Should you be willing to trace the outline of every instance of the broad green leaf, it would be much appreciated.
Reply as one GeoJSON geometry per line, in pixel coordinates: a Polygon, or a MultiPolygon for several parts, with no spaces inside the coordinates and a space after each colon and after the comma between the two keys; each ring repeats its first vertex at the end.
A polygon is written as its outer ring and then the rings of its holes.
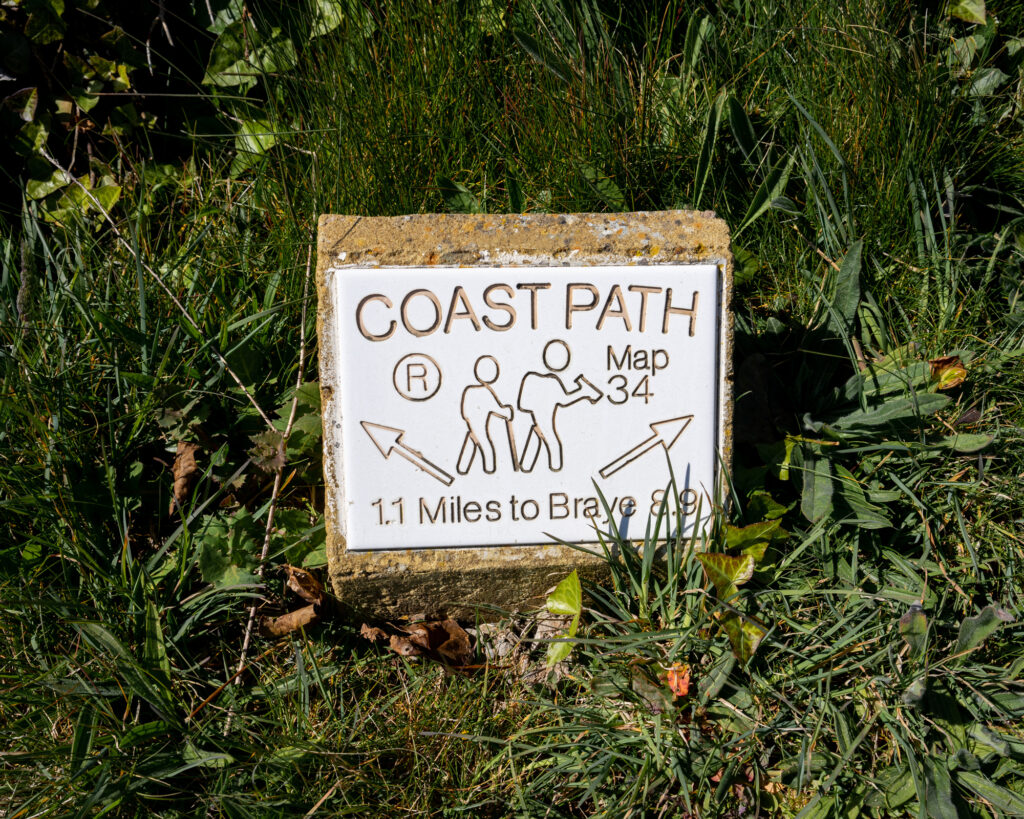
{"type": "Polygon", "coordinates": [[[64,0],[37,0],[33,2],[24,2],[28,16],[24,31],[26,36],[36,44],[47,44],[57,42],[63,38],[66,30],[66,24],[62,17],[65,10],[64,0]]]}
{"type": "Polygon", "coordinates": [[[552,593],[547,598],[546,607],[552,614],[578,616],[582,608],[582,593],[581,586],[577,571],[573,570],[567,577],[560,582],[552,593]]]}
{"type": "Polygon", "coordinates": [[[485,212],[483,207],[477,198],[467,187],[444,176],[438,176],[436,181],[449,212],[455,213],[476,214],[485,212]]]}
{"type": "Polygon", "coordinates": [[[705,705],[711,700],[716,698],[727,682],[736,662],[735,655],[729,652],[723,652],[700,677],[698,681],[697,687],[700,704],[705,705]]]}
{"type": "Polygon", "coordinates": [[[699,20],[694,14],[688,23],[684,41],[683,55],[687,68],[691,71],[696,67],[703,45],[713,31],[713,23],[710,17],[705,16],[699,20]]]}
{"type": "Polygon", "coordinates": [[[747,162],[755,166],[759,164],[760,152],[751,122],[745,110],[735,95],[730,93],[727,100],[728,108],[727,116],[730,128],[737,143],[747,162]]]}
{"type": "Polygon", "coordinates": [[[994,439],[994,435],[961,433],[947,436],[942,440],[942,445],[958,453],[970,454],[978,452],[986,448],[994,439]]]}
{"type": "Polygon", "coordinates": [[[601,200],[613,211],[621,211],[625,209],[625,197],[617,184],[611,178],[592,166],[584,163],[580,167],[580,172],[601,200]]]}
{"type": "Polygon", "coordinates": [[[985,0],[959,0],[950,6],[949,10],[949,14],[966,22],[975,24],[984,25],[986,21],[986,7],[985,0]]]}
{"type": "Polygon", "coordinates": [[[915,707],[919,707],[923,701],[928,689],[928,679],[926,674],[921,674],[908,685],[902,696],[903,703],[909,706],[915,707]]]}
{"type": "Polygon", "coordinates": [[[722,624],[730,640],[735,655],[741,666],[745,666],[755,653],[761,641],[767,632],[763,627],[748,619],[742,618],[737,614],[730,612],[722,619],[722,624]]]}
{"type": "Polygon", "coordinates": [[[46,196],[65,187],[73,181],[73,177],[69,174],[62,170],[57,170],[52,173],[50,177],[41,180],[31,179],[26,183],[25,190],[27,197],[32,200],[44,198],[46,196]]]}
{"type": "Polygon", "coordinates": [[[236,156],[233,161],[230,172],[232,177],[236,177],[253,165],[260,156],[275,145],[277,141],[277,135],[271,123],[267,119],[241,120],[234,142],[236,156]]]}
{"type": "Polygon", "coordinates": [[[739,228],[735,231],[734,236],[738,235],[757,220],[763,213],[772,207],[772,203],[784,193],[796,157],[793,153],[783,166],[781,161],[778,166],[768,173],[755,193],[739,228]]]}
{"type": "Polygon", "coordinates": [[[121,736],[118,742],[119,749],[123,751],[135,746],[146,743],[157,738],[166,738],[172,730],[171,724],[163,720],[156,720],[131,727],[121,736]]]}
{"type": "Polygon", "coordinates": [[[143,654],[147,670],[155,676],[159,675],[161,682],[170,687],[171,682],[171,668],[166,649],[165,640],[158,609],[152,600],[148,600],[146,605],[144,650],[143,654]]]}
{"type": "Polygon", "coordinates": [[[1001,608],[989,604],[977,616],[966,618],[961,625],[955,653],[969,652],[977,647],[996,631],[1004,623],[1013,622],[1013,617],[1008,612],[1001,608]]]}
{"type": "Polygon", "coordinates": [[[910,647],[912,656],[920,656],[923,652],[926,644],[927,628],[927,618],[920,604],[913,604],[905,614],[899,620],[899,631],[910,647]]]}
{"type": "Polygon", "coordinates": [[[854,515],[852,522],[862,528],[869,529],[889,528],[892,524],[886,514],[879,508],[869,502],[864,489],[852,474],[840,464],[835,464],[836,480],[835,484],[838,488],[840,497],[850,508],[854,515]]]}
{"type": "Polygon", "coordinates": [[[977,771],[966,770],[957,772],[957,781],[982,799],[1006,815],[1013,816],[1024,816],[1024,797],[991,781],[988,777],[977,771]]]}
{"type": "Polygon", "coordinates": [[[854,320],[860,300],[860,281],[861,261],[863,242],[859,239],[849,249],[834,277],[835,283],[834,292],[828,315],[828,325],[838,338],[848,338],[852,333],[854,320]]]}
{"type": "Polygon", "coordinates": [[[970,90],[970,94],[974,96],[990,96],[996,93],[1011,77],[994,67],[989,67],[978,70],[973,76],[970,90]]]}
{"type": "Polygon", "coordinates": [[[344,12],[340,0],[312,0],[313,22],[311,36],[315,38],[326,35],[338,27],[344,20],[344,12]]]}
{"type": "Polygon", "coordinates": [[[949,774],[944,764],[930,757],[926,757],[921,760],[925,770],[925,784],[926,790],[924,803],[928,816],[932,819],[960,819],[952,798],[951,783],[949,774]]]}
{"type": "Polygon", "coordinates": [[[119,199],[122,190],[121,186],[111,184],[100,186],[92,190],[92,194],[99,203],[105,212],[109,213],[119,199]]]}
{"type": "Polygon", "coordinates": [[[754,556],[748,554],[733,556],[722,553],[700,553],[697,557],[714,587],[718,598],[723,601],[727,601],[738,595],[738,586],[746,582],[752,577],[755,564],[754,556]]]}
{"type": "Polygon", "coordinates": [[[92,748],[97,726],[96,711],[92,705],[87,703],[82,709],[76,721],[71,748],[71,763],[70,767],[72,775],[77,775],[87,761],[92,748]]]}
{"type": "Polygon", "coordinates": [[[909,421],[936,413],[949,404],[951,399],[947,396],[934,393],[926,393],[911,397],[887,400],[880,405],[866,410],[857,410],[831,423],[832,427],[841,430],[850,430],[909,421]]]}
{"type": "Polygon", "coordinates": [[[730,525],[726,527],[725,545],[727,549],[742,549],[757,543],[766,542],[786,537],[787,533],[781,527],[781,521],[778,519],[755,523],[742,527],[738,527],[730,525]]]}
{"type": "MultiPolygon", "coordinates": [[[[546,664],[549,668],[566,659],[572,651],[573,645],[569,640],[549,643],[546,654],[546,664]]],[[[574,637],[579,624],[579,615],[575,615],[568,630],[564,636],[568,638],[574,637]]]]}
{"type": "Polygon", "coordinates": [[[43,121],[37,120],[22,126],[15,135],[11,147],[18,156],[28,157],[35,156],[46,143],[49,135],[49,131],[43,121]]]}
{"type": "Polygon", "coordinates": [[[847,400],[854,400],[862,393],[870,398],[896,392],[908,393],[923,389],[932,382],[929,362],[921,361],[904,364],[887,358],[876,362],[869,362],[865,370],[858,372],[848,380],[844,386],[844,394],[847,400]]]}
{"type": "Polygon", "coordinates": [[[813,456],[809,457],[805,456],[802,474],[801,512],[810,522],[815,522],[831,514],[833,507],[833,483],[831,462],[826,459],[813,456]]]}
{"type": "Polygon", "coordinates": [[[182,759],[192,767],[198,767],[219,769],[227,766],[236,760],[228,753],[206,751],[199,749],[190,741],[186,741],[185,745],[182,751],[182,759]]]}
{"type": "Polygon", "coordinates": [[[728,96],[724,88],[718,95],[708,114],[702,146],[698,159],[695,174],[695,184],[694,209],[699,209],[703,194],[710,171],[725,102],[728,96]]]}

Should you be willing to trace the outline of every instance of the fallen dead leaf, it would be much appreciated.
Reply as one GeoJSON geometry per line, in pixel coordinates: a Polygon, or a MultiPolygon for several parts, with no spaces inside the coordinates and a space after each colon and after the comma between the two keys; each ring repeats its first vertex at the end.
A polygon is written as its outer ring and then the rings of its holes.
{"type": "Polygon", "coordinates": [[[388,639],[388,634],[381,628],[369,626],[370,625],[363,623],[360,630],[360,635],[371,642],[388,639]]]}
{"type": "Polygon", "coordinates": [[[409,638],[398,635],[391,635],[389,642],[389,649],[397,654],[401,656],[418,656],[424,654],[423,650],[414,644],[409,638]]]}
{"type": "Polygon", "coordinates": [[[168,515],[173,515],[176,509],[182,507],[187,499],[191,477],[198,469],[195,459],[195,454],[198,449],[198,445],[180,440],[177,445],[176,457],[172,468],[174,481],[173,486],[173,493],[168,515]]]}
{"type": "Polygon", "coordinates": [[[409,642],[434,658],[455,665],[466,665],[472,658],[469,636],[456,621],[449,619],[442,621],[426,621],[401,627],[401,630],[407,633],[409,642]]]}
{"type": "Polygon", "coordinates": [[[310,605],[274,618],[265,618],[261,621],[260,632],[264,637],[273,638],[281,638],[299,629],[311,626],[319,622],[320,618],[315,604],[310,605]]]}
{"type": "Polygon", "coordinates": [[[305,601],[316,604],[322,602],[324,595],[324,590],[322,585],[313,574],[304,569],[290,565],[285,565],[288,574],[287,581],[287,586],[305,601]]]}
{"type": "Polygon", "coordinates": [[[667,684],[671,691],[678,697],[686,697],[689,692],[691,678],[690,669],[688,665],[680,663],[676,663],[667,671],[667,684]]]}

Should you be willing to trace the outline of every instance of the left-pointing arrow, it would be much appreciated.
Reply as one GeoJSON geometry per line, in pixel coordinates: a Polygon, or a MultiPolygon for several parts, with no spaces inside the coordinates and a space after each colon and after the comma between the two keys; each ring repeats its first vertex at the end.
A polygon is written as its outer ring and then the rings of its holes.
{"type": "Polygon", "coordinates": [[[394,453],[398,454],[448,487],[454,482],[454,477],[425,458],[422,453],[408,446],[401,441],[406,431],[366,421],[359,423],[386,460],[394,453]]]}

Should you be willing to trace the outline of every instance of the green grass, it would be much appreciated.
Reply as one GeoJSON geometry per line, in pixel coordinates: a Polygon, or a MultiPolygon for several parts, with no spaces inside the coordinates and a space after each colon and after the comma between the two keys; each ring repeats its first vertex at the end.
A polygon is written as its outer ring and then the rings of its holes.
{"type": "MultiPolygon", "coordinates": [[[[990,5],[985,26],[909,3],[687,5],[483,1],[266,7],[221,35],[204,85],[192,68],[174,66],[201,117],[159,121],[160,132],[123,143],[110,165],[120,191],[116,205],[59,189],[6,214],[0,244],[0,810],[6,815],[175,815],[698,816],[1010,816],[1024,812],[1024,655],[1021,630],[1024,557],[1024,149],[1020,9],[990,5]],[[610,587],[591,589],[569,663],[546,685],[534,684],[500,661],[461,675],[379,651],[344,621],[242,649],[251,605],[261,617],[294,608],[281,565],[323,566],[323,530],[314,310],[308,263],[319,213],[394,214],[453,210],[558,211],[713,208],[732,226],[736,259],[736,451],[730,504],[706,543],[682,544],[668,534],[669,504],[642,548],[618,542],[610,587]],[[197,444],[197,470],[175,502],[172,469],[179,441],[197,444]],[[927,360],[959,354],[967,380],[940,391],[927,360]],[[750,574],[730,587],[705,566],[737,567],[749,553],[750,574]],[[673,698],[665,673],[688,665],[691,693],[673,698]]],[[[52,141],[43,163],[68,161],[52,141]]]]}

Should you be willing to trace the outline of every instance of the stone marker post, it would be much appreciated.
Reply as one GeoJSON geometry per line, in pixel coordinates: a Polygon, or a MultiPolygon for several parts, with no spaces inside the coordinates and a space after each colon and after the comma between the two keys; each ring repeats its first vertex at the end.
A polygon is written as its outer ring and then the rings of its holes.
{"type": "Polygon", "coordinates": [[[705,514],[718,491],[720,470],[731,458],[731,262],[727,227],[710,212],[671,212],[555,215],[423,215],[396,217],[322,216],[318,244],[319,332],[329,570],[339,601],[354,615],[390,617],[414,614],[461,616],[542,605],[546,591],[574,569],[596,578],[605,566],[598,537],[612,528],[631,539],[641,538],[674,473],[684,531],[693,532],[698,499],[705,514]]]}

